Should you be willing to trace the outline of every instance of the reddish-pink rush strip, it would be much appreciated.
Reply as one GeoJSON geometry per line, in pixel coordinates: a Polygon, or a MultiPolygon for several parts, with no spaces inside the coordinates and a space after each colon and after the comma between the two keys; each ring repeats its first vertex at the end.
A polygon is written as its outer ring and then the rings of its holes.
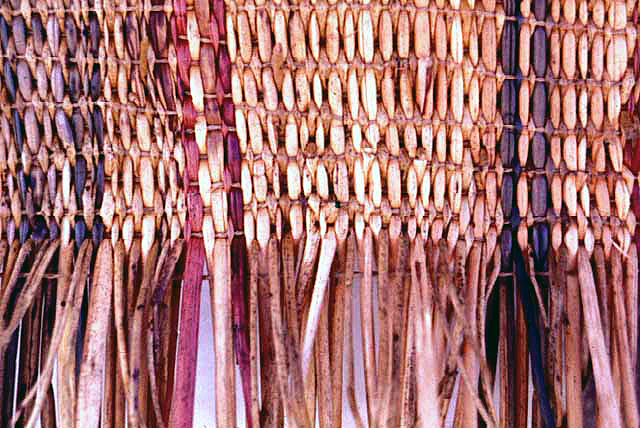
{"type": "Polygon", "coordinates": [[[204,261],[204,246],[202,238],[193,237],[188,240],[183,282],[180,315],[175,381],[170,414],[169,427],[174,428],[192,428],[193,420],[198,343],[199,321],[200,299],[204,261]]]}

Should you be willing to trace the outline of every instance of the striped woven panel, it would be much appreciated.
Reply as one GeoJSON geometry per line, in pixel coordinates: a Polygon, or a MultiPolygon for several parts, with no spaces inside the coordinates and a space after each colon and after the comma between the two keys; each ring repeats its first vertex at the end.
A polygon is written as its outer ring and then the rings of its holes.
{"type": "Polygon", "coordinates": [[[5,0],[0,10],[0,427],[194,427],[197,354],[210,354],[216,369],[204,381],[215,393],[215,426],[313,427],[638,427],[638,237],[640,155],[638,6],[634,0],[373,1],[175,0],[96,2],[5,0]],[[214,340],[213,350],[198,346],[202,284],[209,286],[214,340]]]}

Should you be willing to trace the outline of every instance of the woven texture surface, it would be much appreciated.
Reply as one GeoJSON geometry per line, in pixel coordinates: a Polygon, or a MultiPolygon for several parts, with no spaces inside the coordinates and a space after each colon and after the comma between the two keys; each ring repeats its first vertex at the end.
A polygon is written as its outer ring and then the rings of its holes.
{"type": "Polygon", "coordinates": [[[217,371],[212,376],[217,426],[307,426],[342,426],[344,400],[357,426],[440,426],[448,419],[457,427],[592,426],[637,426],[638,274],[636,217],[640,214],[640,158],[638,4],[633,0],[375,1],[173,0],[94,2],[7,0],[0,5],[0,404],[0,426],[175,427],[192,428],[197,352],[213,352],[217,371]],[[209,279],[215,349],[197,348],[202,279],[209,279]],[[357,404],[354,391],[354,357],[363,358],[366,401],[357,404]],[[362,356],[353,356],[355,340],[362,342],[362,356]],[[235,388],[242,388],[243,401],[236,402],[235,388]]]}

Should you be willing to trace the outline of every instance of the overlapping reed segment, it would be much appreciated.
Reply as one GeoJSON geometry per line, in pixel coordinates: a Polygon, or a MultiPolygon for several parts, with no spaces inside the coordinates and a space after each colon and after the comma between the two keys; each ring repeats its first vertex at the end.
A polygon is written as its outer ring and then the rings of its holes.
{"type": "MultiPolygon", "coordinates": [[[[638,117],[639,111],[637,107],[640,96],[640,82],[637,80],[640,75],[640,43],[634,43],[632,59],[628,64],[628,68],[632,69],[635,82],[627,103],[620,116],[620,121],[624,139],[624,163],[633,176],[632,182],[631,203],[631,212],[637,219],[640,215],[640,185],[637,178],[640,170],[640,145],[637,144],[638,140],[638,135],[634,130],[634,125],[638,124],[638,117]]],[[[635,232],[632,236],[633,244],[635,251],[635,255],[631,249],[631,256],[637,258],[637,253],[640,248],[640,228],[636,227],[635,232]]],[[[636,29],[640,23],[639,12],[639,6],[636,5],[630,18],[636,29]]],[[[637,282],[637,275],[633,277],[633,271],[627,270],[630,285],[637,282]]],[[[637,353],[637,344],[630,342],[630,346],[633,351],[637,353]]],[[[633,331],[636,327],[631,323],[631,341],[636,333],[633,331]]],[[[636,354],[635,360],[632,361],[636,368],[638,363],[636,354]]],[[[632,292],[630,296],[631,300],[636,298],[632,292]]],[[[636,383],[638,380],[638,373],[636,370],[636,383]]],[[[627,269],[632,268],[628,264],[627,269]]]]}
{"type": "Polygon", "coordinates": [[[523,400],[527,395],[527,389],[521,387],[523,382],[518,382],[518,375],[527,372],[526,368],[522,369],[522,361],[526,366],[525,331],[523,323],[517,324],[518,318],[522,321],[522,316],[517,317],[518,306],[514,306],[515,279],[513,261],[514,243],[520,230],[526,230],[526,226],[520,224],[520,213],[516,203],[518,181],[521,170],[520,160],[516,156],[521,124],[519,111],[516,107],[517,92],[521,76],[518,63],[518,48],[517,39],[519,24],[517,18],[520,12],[520,2],[516,0],[504,2],[504,15],[505,20],[500,41],[500,62],[501,70],[504,74],[504,81],[498,86],[500,105],[500,115],[504,128],[499,136],[499,163],[501,170],[499,183],[500,201],[504,223],[500,232],[501,274],[499,280],[499,323],[498,358],[500,363],[496,365],[496,377],[499,381],[500,396],[514,397],[514,400],[501,401],[498,414],[498,426],[510,426],[517,422],[518,409],[524,406],[523,400]]]}
{"type": "Polygon", "coordinates": [[[541,299],[547,295],[547,256],[549,244],[549,227],[546,219],[548,200],[546,170],[548,159],[546,127],[547,113],[547,86],[544,79],[547,65],[546,1],[533,2],[504,2],[506,21],[502,36],[502,66],[506,75],[501,90],[501,115],[505,127],[500,138],[500,152],[504,173],[502,177],[501,200],[505,221],[500,240],[502,269],[499,294],[499,325],[501,333],[498,342],[498,354],[500,373],[497,377],[501,396],[513,396],[514,400],[500,403],[499,426],[525,426],[531,414],[533,424],[552,427],[555,423],[548,391],[549,376],[545,376],[543,356],[547,338],[541,335],[541,326],[547,323],[546,311],[541,299]],[[535,388],[530,412],[528,399],[531,382],[535,388]]]}
{"type": "MultiPolygon", "coordinates": [[[[621,114],[620,119],[621,127],[624,133],[625,142],[624,147],[624,163],[629,169],[632,174],[637,177],[637,175],[640,170],[640,147],[637,143],[638,139],[638,135],[634,132],[634,126],[638,124],[638,102],[640,98],[640,82],[636,79],[640,72],[640,44],[636,43],[633,48],[632,62],[627,65],[633,71],[634,84],[626,105],[621,114]]],[[[640,186],[637,179],[633,181],[631,200],[631,208],[637,219],[640,214],[640,186]]],[[[638,7],[636,6],[630,18],[637,29],[639,21],[638,7]]],[[[640,244],[640,228],[636,228],[633,240],[637,249],[640,244]]]]}
{"type": "MultiPolygon", "coordinates": [[[[548,39],[546,23],[550,7],[545,0],[533,2],[520,2],[520,12],[518,66],[522,77],[518,91],[517,103],[522,130],[518,139],[516,158],[523,169],[517,183],[516,204],[521,219],[517,240],[525,255],[531,277],[535,279],[535,304],[540,306],[539,318],[534,326],[549,326],[550,334],[543,338],[542,349],[546,350],[546,360],[529,363],[529,352],[534,351],[527,341],[523,309],[519,306],[516,319],[517,335],[515,353],[516,365],[517,393],[521,404],[528,394],[529,374],[529,364],[533,372],[546,366],[544,381],[544,391],[539,390],[541,379],[531,380],[537,382],[532,416],[534,423],[553,423],[552,418],[561,424],[562,416],[562,378],[563,368],[561,323],[564,299],[557,287],[550,290],[548,274],[549,269],[548,258],[550,242],[550,230],[547,213],[549,202],[548,169],[551,165],[547,130],[553,129],[548,123],[547,93],[548,39]],[[551,408],[556,412],[553,416],[550,412],[551,408]]],[[[516,405],[515,419],[517,424],[527,423],[527,405],[516,405]]]]}
{"type": "MultiPolygon", "coordinates": [[[[585,354],[590,355],[595,385],[595,397],[587,395],[585,399],[597,401],[599,419],[609,426],[619,426],[623,423],[637,424],[637,402],[631,386],[637,351],[637,298],[636,249],[630,246],[636,220],[629,208],[633,178],[623,163],[624,123],[621,108],[630,98],[636,80],[631,66],[637,42],[633,16],[637,7],[635,2],[597,2],[588,7],[586,3],[571,1],[560,7],[551,2],[550,14],[553,24],[548,26],[549,61],[547,70],[549,122],[553,128],[549,140],[551,162],[550,179],[551,267],[551,290],[549,302],[552,329],[551,336],[565,336],[566,373],[566,404],[556,416],[566,414],[570,425],[588,424],[580,410],[585,406],[579,377],[589,375],[590,370],[583,363],[585,354]],[[563,296],[569,324],[564,328],[553,321],[563,296]],[[589,347],[582,350],[583,342],[589,347]]],[[[554,394],[559,395],[558,385],[553,384],[554,394]]]]}
{"type": "MultiPolygon", "coordinates": [[[[40,328],[42,305],[55,306],[56,280],[42,280],[50,262],[55,265],[63,258],[55,256],[58,247],[72,250],[74,243],[78,248],[86,239],[98,246],[104,234],[104,225],[97,211],[102,201],[104,185],[104,113],[96,102],[101,99],[99,51],[100,47],[100,18],[96,11],[49,14],[48,8],[34,9],[28,3],[8,2],[3,5],[0,21],[0,43],[2,47],[3,88],[1,160],[2,233],[6,244],[11,249],[4,260],[3,312],[5,333],[13,335],[7,347],[3,348],[2,424],[8,426],[15,418],[20,424],[33,423],[33,394],[24,402],[28,391],[33,391],[39,375],[38,361],[56,351],[52,345],[53,311],[47,309],[44,329],[40,328]],[[20,373],[17,385],[17,406],[19,414],[13,415],[15,369],[20,373]],[[16,367],[17,330],[23,315],[20,353],[16,367]],[[16,252],[22,252],[24,258],[12,266],[16,252]],[[45,346],[40,353],[39,344],[41,335],[45,346]]],[[[83,359],[76,373],[75,351],[76,343],[88,359],[103,339],[86,335],[84,321],[96,319],[95,307],[82,316],[82,326],[72,328],[64,341],[59,374],[71,367],[71,379],[79,381],[78,392],[86,392],[88,378],[104,369],[98,363],[93,374],[83,359]]],[[[44,424],[55,424],[53,394],[40,395],[38,406],[46,402],[44,424]]],[[[76,399],[75,391],[60,388],[61,408],[67,410],[65,398],[76,399]]],[[[75,414],[65,411],[64,422],[74,423],[75,414]]],[[[86,413],[79,412],[90,420],[97,410],[93,408],[86,413]]],[[[46,386],[51,382],[51,372],[46,372],[46,386]]],[[[105,320],[97,320],[96,328],[101,329],[105,320]]]]}
{"type": "Polygon", "coordinates": [[[170,29],[175,16],[164,1],[155,1],[146,5],[127,3],[105,5],[105,21],[104,28],[106,71],[103,80],[109,146],[106,173],[109,180],[101,210],[113,249],[114,279],[114,323],[107,352],[113,352],[119,357],[108,366],[113,370],[112,384],[107,383],[103,399],[103,416],[114,426],[121,426],[126,419],[132,426],[164,426],[167,420],[172,395],[178,311],[180,294],[169,290],[183,247],[182,237],[186,221],[186,199],[183,178],[185,171],[185,153],[175,134],[180,121],[176,92],[177,70],[168,59],[176,56],[175,38],[170,29]]]}
{"type": "Polygon", "coordinates": [[[181,313],[181,335],[178,346],[176,400],[171,410],[170,426],[191,426],[193,416],[196,361],[192,358],[197,352],[200,278],[205,258],[207,262],[214,324],[216,373],[215,378],[216,404],[216,422],[220,427],[233,426],[236,420],[234,360],[239,362],[245,403],[247,426],[259,418],[251,412],[251,400],[257,387],[251,384],[247,299],[245,290],[247,249],[243,235],[242,198],[240,186],[240,156],[231,92],[230,59],[226,29],[225,6],[221,0],[180,2],[175,5],[176,10],[178,93],[182,107],[182,143],[185,153],[185,186],[187,190],[188,219],[185,230],[188,245],[181,313]]]}
{"type": "MultiPolygon", "coordinates": [[[[50,386],[54,361],[58,360],[58,422],[71,427],[78,421],[96,427],[100,420],[107,426],[123,426],[125,419],[125,391],[130,404],[141,393],[141,408],[152,408],[147,393],[149,372],[144,368],[139,376],[128,376],[147,358],[142,319],[148,316],[136,310],[135,299],[145,303],[149,284],[155,271],[158,288],[170,280],[181,248],[178,244],[185,215],[181,175],[184,168],[184,153],[174,149],[173,130],[177,122],[174,78],[168,59],[172,50],[168,37],[170,11],[163,2],[143,5],[130,3],[77,5],[67,2],[31,7],[28,2],[8,2],[3,5],[0,20],[3,78],[2,136],[0,144],[0,167],[2,208],[0,223],[8,252],[2,252],[5,277],[1,296],[8,305],[2,315],[16,318],[23,308],[31,308],[22,325],[22,345],[16,412],[12,415],[13,399],[3,400],[2,426],[14,419],[31,427],[40,419],[43,426],[54,426],[56,417],[50,386]],[[43,331],[30,327],[40,323],[41,304],[46,306],[43,331]],[[103,392],[95,389],[104,377],[109,380],[103,392]],[[31,349],[29,343],[41,342],[46,346],[31,349]],[[145,274],[137,277],[137,266],[144,266],[145,274]],[[80,310],[83,299],[89,304],[86,313],[80,310]],[[26,255],[13,265],[17,253],[26,255]],[[83,286],[91,274],[91,287],[83,286]],[[154,255],[159,253],[157,272],[154,255]],[[77,368],[76,355],[82,355],[77,368]],[[52,243],[39,243],[48,238],[52,243]]],[[[154,349],[161,350],[149,366],[155,366],[165,399],[170,355],[168,310],[164,308],[164,321],[154,321],[154,349]]],[[[14,367],[5,367],[3,392],[12,397],[14,367]]],[[[160,292],[160,302],[170,303],[160,292]]]]}
{"type": "Polygon", "coordinates": [[[481,318],[476,311],[485,311],[486,301],[453,315],[444,309],[453,301],[475,302],[478,295],[487,300],[488,283],[495,279],[496,241],[504,219],[498,194],[502,171],[495,145],[503,124],[497,112],[497,96],[503,77],[497,53],[504,22],[502,8],[492,2],[474,3],[359,4],[335,5],[322,2],[313,5],[263,2],[227,4],[227,36],[232,68],[232,90],[242,163],[245,235],[255,261],[250,284],[260,290],[270,290],[265,275],[280,265],[286,270],[285,249],[291,239],[300,260],[297,277],[285,279],[286,299],[295,299],[303,317],[296,321],[287,314],[285,334],[270,334],[270,322],[278,323],[278,314],[270,314],[268,292],[260,293],[260,341],[262,348],[263,416],[273,424],[283,411],[301,418],[315,413],[316,395],[323,420],[332,420],[341,411],[323,402],[342,387],[342,376],[327,375],[339,359],[328,354],[353,354],[351,339],[344,350],[336,336],[350,331],[351,308],[350,287],[342,290],[344,265],[357,261],[361,274],[361,315],[366,367],[367,415],[357,412],[352,388],[347,387],[347,398],[361,421],[410,425],[417,415],[434,422],[443,415],[452,392],[456,369],[464,355],[470,387],[460,416],[473,421],[479,404],[484,418],[495,418],[495,412],[479,399],[479,365],[483,365],[485,391],[492,382],[481,352],[482,335],[464,333],[463,320],[481,318]],[[426,272],[416,271],[415,282],[427,275],[442,289],[425,311],[418,311],[424,297],[411,291],[410,254],[426,272]],[[416,352],[422,355],[429,342],[438,348],[433,365],[412,367],[416,352]],[[294,395],[292,379],[305,376],[304,403],[282,399],[294,395]],[[380,320],[380,359],[374,357],[373,318],[380,320]],[[278,361],[299,361],[300,367],[279,378],[278,361]],[[414,337],[414,324],[425,315],[435,324],[414,337]],[[421,396],[434,396],[416,408],[415,397],[417,385],[421,396]],[[378,275],[378,313],[371,304],[376,289],[373,278],[378,275]],[[429,245],[428,265],[420,245],[429,245]],[[469,292],[464,285],[468,280],[474,285],[469,292]],[[458,263],[446,263],[453,254],[458,263]],[[457,326],[449,333],[445,323],[457,326]],[[466,264],[470,256],[476,266],[466,264]],[[438,387],[444,377],[446,388],[438,387]],[[277,356],[271,367],[270,355],[277,356]]]}

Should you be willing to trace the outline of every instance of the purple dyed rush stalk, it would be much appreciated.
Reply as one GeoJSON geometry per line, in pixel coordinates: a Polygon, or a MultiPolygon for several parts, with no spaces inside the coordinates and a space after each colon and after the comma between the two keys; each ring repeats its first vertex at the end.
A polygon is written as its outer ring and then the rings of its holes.
{"type": "Polygon", "coordinates": [[[248,304],[248,275],[245,275],[247,259],[246,241],[243,235],[243,219],[242,192],[240,186],[241,173],[240,168],[241,161],[238,138],[235,132],[230,132],[225,136],[226,148],[226,171],[231,182],[231,186],[229,190],[230,226],[229,230],[234,233],[231,248],[231,286],[233,326],[233,337],[235,353],[240,369],[244,397],[247,426],[252,428],[251,405],[251,383],[248,314],[247,310],[248,304]]]}
{"type": "Polygon", "coordinates": [[[250,361],[249,336],[247,304],[247,297],[246,282],[249,277],[245,275],[246,247],[244,237],[237,236],[233,238],[231,249],[231,289],[233,325],[233,335],[234,347],[238,364],[240,368],[245,405],[247,424],[248,428],[252,428],[251,407],[251,384],[250,361]]]}

